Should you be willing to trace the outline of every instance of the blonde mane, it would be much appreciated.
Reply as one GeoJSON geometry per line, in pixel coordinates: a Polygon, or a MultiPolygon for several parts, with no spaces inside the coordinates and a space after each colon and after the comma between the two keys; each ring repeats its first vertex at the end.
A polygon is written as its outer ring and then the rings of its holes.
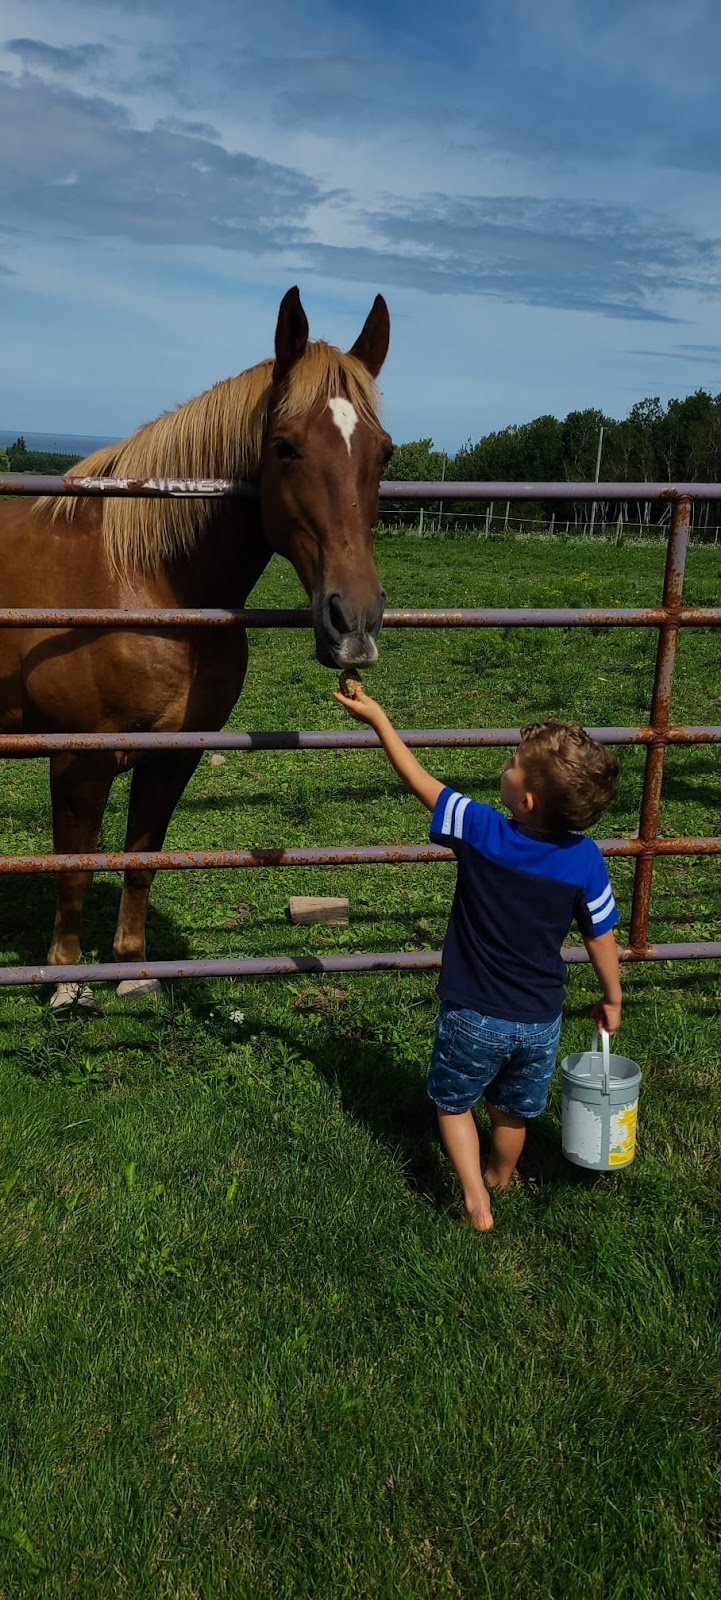
{"type": "MultiPolygon", "coordinates": [[[[258,476],[271,387],[273,360],[266,360],[145,424],[125,440],[96,451],[77,464],[68,477],[224,478],[254,480],[258,476]]],[[[102,536],[108,561],[116,571],[155,573],[175,557],[192,551],[218,509],[217,500],[153,500],[110,498],[103,503],[102,536]]],[[[337,395],[346,395],[363,421],[373,424],[378,422],[378,390],[364,365],[355,357],[319,340],[310,342],[291,373],[276,413],[279,422],[302,414],[337,395]]],[[[34,507],[48,511],[53,519],[73,520],[79,497],[39,498],[34,507]]]]}

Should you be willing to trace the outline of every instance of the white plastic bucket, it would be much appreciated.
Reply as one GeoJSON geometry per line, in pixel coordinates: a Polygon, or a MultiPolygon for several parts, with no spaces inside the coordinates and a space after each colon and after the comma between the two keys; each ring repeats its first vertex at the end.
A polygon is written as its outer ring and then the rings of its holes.
{"type": "Polygon", "coordinates": [[[638,1101],[642,1074],[637,1064],[628,1058],[610,1053],[608,1033],[602,1029],[600,1051],[593,1031],[591,1051],[569,1055],[561,1061],[562,1091],[562,1149],[569,1161],[582,1167],[600,1171],[614,1170],[631,1163],[635,1153],[638,1101]]]}

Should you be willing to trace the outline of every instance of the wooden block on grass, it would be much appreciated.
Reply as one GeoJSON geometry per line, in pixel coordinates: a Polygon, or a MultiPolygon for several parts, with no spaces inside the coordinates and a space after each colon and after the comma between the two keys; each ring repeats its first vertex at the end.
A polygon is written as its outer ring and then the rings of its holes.
{"type": "Polygon", "coordinates": [[[293,922],[299,924],[314,924],[316,923],[349,925],[349,903],[347,899],[322,897],[298,896],[290,898],[289,907],[290,917],[293,922]]]}

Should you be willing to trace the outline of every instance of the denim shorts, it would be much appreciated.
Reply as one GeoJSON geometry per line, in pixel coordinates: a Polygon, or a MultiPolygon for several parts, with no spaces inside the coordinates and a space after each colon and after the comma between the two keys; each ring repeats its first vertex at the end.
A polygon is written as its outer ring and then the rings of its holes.
{"type": "Polygon", "coordinates": [[[483,1095],[493,1106],[506,1113],[524,1118],[536,1117],[544,1110],[558,1050],[561,1016],[550,1022],[512,1022],[441,1002],[428,1078],[428,1095],[440,1110],[460,1113],[466,1111],[483,1095]]]}

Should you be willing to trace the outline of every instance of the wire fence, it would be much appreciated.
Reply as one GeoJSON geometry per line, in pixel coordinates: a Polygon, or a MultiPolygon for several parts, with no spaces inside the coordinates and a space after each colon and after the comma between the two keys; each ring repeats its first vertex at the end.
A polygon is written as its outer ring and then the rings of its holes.
{"type": "MultiPolygon", "coordinates": [[[[433,510],[427,511],[422,504],[416,515],[402,510],[380,510],[377,525],[384,529],[412,534],[422,538],[441,537],[454,540],[479,540],[522,539],[595,541],[619,546],[637,543],[663,545],[667,542],[669,519],[635,521],[622,518],[575,519],[551,516],[547,519],[537,514],[506,514],[433,510]]],[[[689,544],[718,546],[721,533],[721,524],[703,522],[689,528],[689,544]]]]}

